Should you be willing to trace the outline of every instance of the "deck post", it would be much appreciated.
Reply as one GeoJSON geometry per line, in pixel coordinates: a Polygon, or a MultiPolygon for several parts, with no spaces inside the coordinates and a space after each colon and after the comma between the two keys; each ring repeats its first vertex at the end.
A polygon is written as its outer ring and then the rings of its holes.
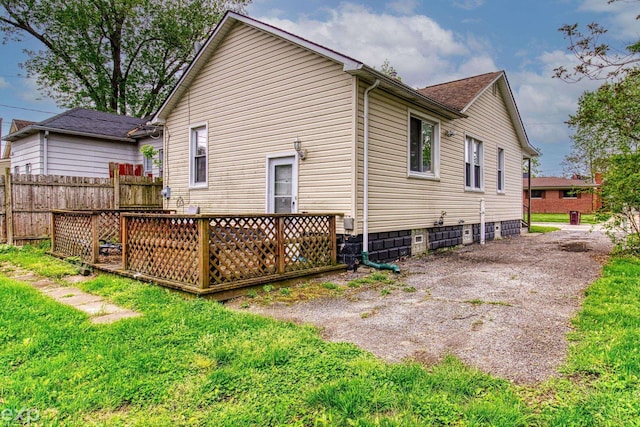
{"type": "Polygon", "coordinates": [[[276,219],[276,257],[277,273],[279,274],[284,273],[285,269],[285,245],[284,228],[285,216],[278,216],[276,219]]]}
{"type": "Polygon", "coordinates": [[[128,270],[128,217],[121,213],[120,218],[121,251],[121,255],[122,259],[121,261],[123,270],[128,270]]]}
{"type": "Polygon", "coordinates": [[[52,252],[56,252],[56,237],[55,222],[56,212],[52,211],[50,215],[50,232],[51,246],[51,250],[52,252]]]}
{"type": "Polygon", "coordinates": [[[92,211],[91,216],[91,232],[92,236],[91,241],[91,264],[98,264],[99,246],[98,221],[100,214],[92,211]]]}
{"type": "Polygon", "coordinates": [[[329,227],[331,247],[331,260],[332,264],[337,264],[337,247],[336,224],[336,215],[331,215],[329,218],[329,227]]]}
{"type": "Polygon", "coordinates": [[[201,218],[203,217],[197,219],[198,223],[198,239],[199,247],[198,254],[199,260],[198,264],[199,268],[199,282],[201,290],[209,288],[210,282],[209,266],[210,260],[210,249],[209,236],[210,234],[208,218],[201,218]]]}

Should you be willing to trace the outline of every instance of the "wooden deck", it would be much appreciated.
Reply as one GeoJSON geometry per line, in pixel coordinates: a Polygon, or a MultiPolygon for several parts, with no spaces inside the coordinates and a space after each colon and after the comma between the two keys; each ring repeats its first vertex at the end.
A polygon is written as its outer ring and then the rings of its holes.
{"type": "Polygon", "coordinates": [[[337,263],[337,245],[335,227],[336,214],[252,215],[232,216],[119,213],[119,221],[97,219],[105,215],[98,212],[56,212],[52,221],[52,254],[63,257],[79,257],[82,261],[96,269],[150,282],[199,295],[215,294],[217,299],[226,299],[227,295],[238,294],[238,289],[344,269],[346,265],[337,263]],[[109,235],[112,241],[105,244],[101,236],[109,235]]]}

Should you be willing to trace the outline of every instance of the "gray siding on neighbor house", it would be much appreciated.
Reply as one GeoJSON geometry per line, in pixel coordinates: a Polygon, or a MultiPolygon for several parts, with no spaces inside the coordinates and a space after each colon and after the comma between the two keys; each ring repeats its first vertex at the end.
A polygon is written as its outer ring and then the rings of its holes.
{"type": "Polygon", "coordinates": [[[48,144],[48,163],[47,167],[49,175],[58,175],[92,177],[109,177],[109,162],[124,163],[133,163],[138,156],[138,147],[136,143],[130,142],[103,141],[66,135],[50,133],[48,144]]]}
{"type": "Polygon", "coordinates": [[[42,167],[41,138],[41,133],[36,133],[23,139],[12,142],[10,159],[11,161],[11,172],[14,173],[17,166],[18,172],[22,174],[26,173],[25,169],[27,164],[30,164],[32,174],[40,174],[42,167]]]}

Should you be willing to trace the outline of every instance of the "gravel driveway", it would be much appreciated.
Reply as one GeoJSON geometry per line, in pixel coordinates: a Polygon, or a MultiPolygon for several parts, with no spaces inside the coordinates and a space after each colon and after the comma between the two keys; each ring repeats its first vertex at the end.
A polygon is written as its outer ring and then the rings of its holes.
{"type": "MultiPolygon", "coordinates": [[[[447,354],[453,354],[468,364],[488,373],[520,383],[536,383],[554,375],[566,356],[568,346],[566,336],[571,329],[571,319],[580,307],[586,287],[597,278],[611,248],[608,238],[598,231],[590,232],[591,226],[563,226],[564,230],[542,235],[528,235],[458,248],[454,250],[398,262],[402,272],[398,278],[402,284],[386,295],[378,288],[363,287],[347,297],[318,299],[289,305],[277,303],[268,306],[252,305],[247,310],[281,319],[316,325],[327,340],[351,342],[385,360],[394,362],[410,358],[429,365],[437,362],[447,354]]],[[[350,272],[322,277],[323,281],[345,282],[369,274],[372,270],[361,267],[356,273],[350,272]]],[[[238,308],[238,301],[229,304],[238,308]]]]}

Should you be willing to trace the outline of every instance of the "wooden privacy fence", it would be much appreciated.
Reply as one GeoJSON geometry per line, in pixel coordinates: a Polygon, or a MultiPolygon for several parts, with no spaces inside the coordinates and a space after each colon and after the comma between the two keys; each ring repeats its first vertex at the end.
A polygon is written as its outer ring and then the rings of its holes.
{"type": "Polygon", "coordinates": [[[160,193],[163,183],[158,179],[154,180],[146,177],[120,176],[116,173],[112,179],[45,175],[12,175],[7,168],[4,175],[0,175],[0,199],[4,202],[0,207],[0,243],[19,244],[50,238],[51,210],[99,210],[129,208],[162,208],[162,199],[160,193]]]}

